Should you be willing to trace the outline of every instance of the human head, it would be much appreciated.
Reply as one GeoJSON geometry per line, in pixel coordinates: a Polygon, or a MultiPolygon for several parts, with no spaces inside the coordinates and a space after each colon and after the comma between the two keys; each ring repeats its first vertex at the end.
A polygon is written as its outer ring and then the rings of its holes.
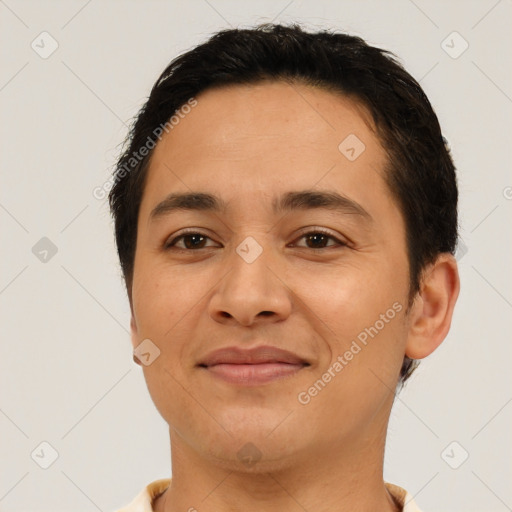
{"type": "MultiPolygon", "coordinates": [[[[125,150],[118,162],[113,186],[109,198],[114,219],[117,247],[129,298],[132,303],[132,287],[139,207],[143,196],[147,172],[158,136],[174,114],[191,99],[208,90],[233,85],[256,84],[264,80],[273,80],[300,83],[343,95],[363,107],[370,115],[381,143],[387,153],[386,182],[404,217],[409,269],[409,307],[418,292],[423,272],[441,253],[454,253],[457,239],[457,190],[454,165],[444,142],[436,115],[418,83],[405,71],[389,52],[368,45],[360,38],[344,34],[327,32],[307,33],[297,25],[287,26],[265,24],[254,29],[232,29],[219,32],[204,43],[173,60],[157,80],[146,103],[137,117],[129,136],[125,150]],[[144,146],[148,149],[142,157],[134,158],[144,146]]],[[[401,382],[405,382],[416,366],[414,361],[406,357],[401,370],[401,382]]]]}

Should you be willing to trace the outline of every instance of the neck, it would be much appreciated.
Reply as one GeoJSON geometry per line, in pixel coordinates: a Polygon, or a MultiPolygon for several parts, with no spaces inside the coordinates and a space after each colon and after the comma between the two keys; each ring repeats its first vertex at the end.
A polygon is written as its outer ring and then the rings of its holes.
{"type": "Polygon", "coordinates": [[[204,512],[276,512],[284,510],[291,510],[314,512],[368,512],[378,510],[382,512],[396,512],[400,510],[385,487],[383,479],[383,460],[385,436],[385,428],[378,435],[367,433],[351,440],[344,439],[340,446],[327,446],[322,451],[317,447],[310,453],[298,454],[293,460],[281,461],[256,470],[257,464],[250,470],[243,472],[234,466],[230,468],[202,457],[175,432],[171,431],[171,449],[173,473],[170,488],[154,503],[155,512],[199,511],[204,512]]]}

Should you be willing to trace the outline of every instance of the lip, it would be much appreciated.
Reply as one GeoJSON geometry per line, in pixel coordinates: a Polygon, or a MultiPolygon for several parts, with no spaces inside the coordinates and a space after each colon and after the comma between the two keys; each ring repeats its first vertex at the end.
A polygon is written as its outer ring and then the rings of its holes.
{"type": "Polygon", "coordinates": [[[261,346],[249,349],[242,349],[238,347],[230,347],[216,350],[207,355],[198,365],[213,376],[233,384],[252,386],[260,385],[294,375],[302,369],[311,365],[307,360],[289,351],[270,346],[261,346]]]}

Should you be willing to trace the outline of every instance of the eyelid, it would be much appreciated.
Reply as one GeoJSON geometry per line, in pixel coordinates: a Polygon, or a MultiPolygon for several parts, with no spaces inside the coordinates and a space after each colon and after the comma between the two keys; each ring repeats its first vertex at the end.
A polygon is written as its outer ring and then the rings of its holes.
{"type": "MultiPolygon", "coordinates": [[[[163,249],[168,249],[173,246],[170,244],[174,244],[178,241],[183,237],[187,235],[191,235],[194,234],[202,236],[211,240],[214,240],[209,235],[202,231],[202,229],[196,228],[184,228],[184,229],[166,238],[163,245],[163,249]]],[[[178,250],[189,251],[193,250],[187,249],[178,248],[178,250]]]]}
{"type": "MultiPolygon", "coordinates": [[[[338,247],[350,246],[351,242],[347,238],[334,233],[326,228],[318,226],[309,226],[302,229],[299,235],[294,239],[293,244],[307,235],[320,233],[335,241],[338,247]]],[[[170,249],[170,248],[175,246],[175,244],[185,236],[193,234],[202,236],[210,240],[214,241],[212,237],[205,233],[199,228],[186,228],[172,235],[166,239],[163,245],[164,250],[170,249]]],[[[191,249],[175,248],[178,250],[189,252],[197,251],[204,249],[211,248],[211,246],[198,249],[191,249]]],[[[320,248],[314,248],[302,247],[315,251],[322,251],[330,247],[320,248]]]]}
{"type": "MultiPolygon", "coordinates": [[[[314,234],[319,233],[324,235],[334,240],[341,246],[349,246],[349,241],[344,237],[340,236],[325,228],[318,226],[309,226],[304,228],[295,240],[294,242],[300,239],[309,234],[314,234]]],[[[307,249],[314,250],[324,250],[328,248],[320,248],[319,249],[309,248],[307,249]]]]}

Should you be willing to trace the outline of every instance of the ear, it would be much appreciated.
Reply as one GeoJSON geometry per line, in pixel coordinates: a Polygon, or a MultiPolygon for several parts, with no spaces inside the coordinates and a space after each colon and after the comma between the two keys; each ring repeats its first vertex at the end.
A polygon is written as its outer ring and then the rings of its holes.
{"type": "Polygon", "coordinates": [[[444,340],[450,328],[454,307],[459,294],[460,284],[456,260],[450,253],[442,253],[436,261],[425,270],[420,286],[420,291],[416,297],[410,312],[409,334],[406,346],[405,355],[412,359],[421,359],[431,354],[444,340]]]}
{"type": "MultiPolygon", "coordinates": [[[[130,300],[131,317],[130,322],[131,340],[133,350],[134,349],[135,349],[139,343],[139,338],[138,329],[135,318],[133,307],[130,300]]],[[[133,360],[136,364],[141,365],[141,363],[139,359],[133,353],[133,360]]]]}

